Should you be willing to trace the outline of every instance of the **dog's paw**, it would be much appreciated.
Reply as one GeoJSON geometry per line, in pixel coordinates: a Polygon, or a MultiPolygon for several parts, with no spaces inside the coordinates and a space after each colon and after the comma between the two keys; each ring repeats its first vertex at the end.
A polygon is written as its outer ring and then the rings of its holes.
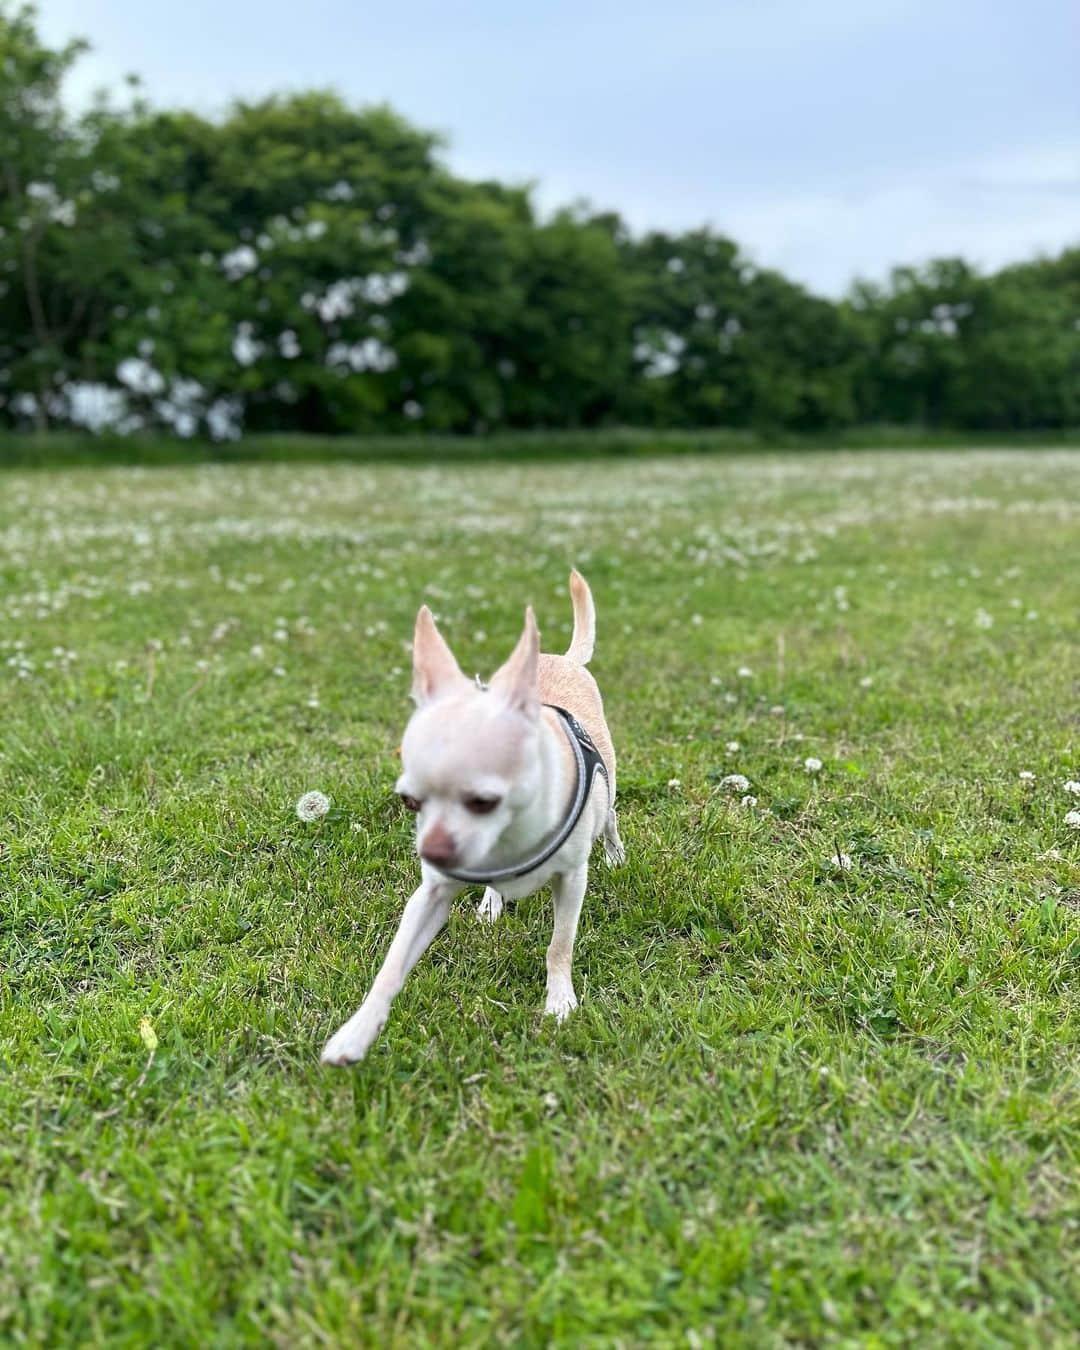
{"type": "Polygon", "coordinates": [[[625,863],[626,857],[625,847],[617,835],[613,838],[605,836],[604,841],[604,850],[606,863],[612,867],[618,867],[625,863]]]}
{"type": "Polygon", "coordinates": [[[504,903],[500,894],[491,887],[487,887],[476,911],[479,919],[487,923],[495,923],[503,912],[504,903]]]}
{"type": "Polygon", "coordinates": [[[342,1067],[362,1060],[376,1039],[385,1024],[388,1010],[363,1008],[341,1027],[327,1043],[322,1052],[321,1063],[342,1067]]]}
{"type": "Polygon", "coordinates": [[[549,985],[545,1005],[545,1015],[553,1017],[560,1023],[566,1020],[570,1014],[578,1006],[571,982],[567,980],[549,985]]]}
{"type": "Polygon", "coordinates": [[[625,861],[626,855],[625,849],[619,833],[616,812],[612,809],[608,814],[603,833],[605,858],[608,865],[614,867],[622,865],[625,861]]]}

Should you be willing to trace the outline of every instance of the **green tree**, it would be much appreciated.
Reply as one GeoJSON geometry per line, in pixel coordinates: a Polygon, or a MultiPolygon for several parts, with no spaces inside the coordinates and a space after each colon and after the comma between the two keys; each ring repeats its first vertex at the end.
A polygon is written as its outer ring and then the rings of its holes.
{"type": "Polygon", "coordinates": [[[1080,404],[1080,250],[1070,250],[1054,262],[1039,262],[1006,269],[985,277],[961,259],[938,259],[920,268],[895,269],[886,288],[860,283],[852,293],[850,309],[865,351],[860,412],[864,418],[922,425],[999,429],[1066,426],[1078,420],[1080,404]]]}
{"type": "Polygon", "coordinates": [[[66,235],[73,232],[79,218],[75,189],[80,180],[78,146],[74,144],[59,99],[60,82],[84,47],[74,42],[55,52],[40,43],[31,6],[0,6],[0,401],[22,407],[40,427],[47,425],[58,386],[63,377],[65,344],[78,319],[78,301],[48,285],[53,272],[67,261],[66,235]]]}
{"type": "Polygon", "coordinates": [[[94,399],[99,419],[117,425],[228,435],[245,428],[328,432],[421,429],[459,432],[619,423],[824,429],[858,420],[985,428],[1060,427],[1080,420],[1080,249],[985,276],[959,258],[895,270],[885,285],[860,284],[838,305],[749,262],[734,242],[708,230],[632,236],[618,216],[579,206],[539,219],[525,189],[459,179],[442,162],[440,140],[382,107],[355,109],[333,94],[318,91],[237,104],[219,119],[102,98],[79,117],[64,111],[60,86],[83,45],[51,49],[38,36],[33,7],[0,0],[0,420],[8,424],[87,423],[94,399]]]}
{"type": "Polygon", "coordinates": [[[679,237],[655,232],[629,248],[635,274],[634,377],[625,395],[629,420],[672,425],[759,425],[810,428],[842,424],[853,419],[854,332],[833,304],[812,296],[777,273],[754,268],[733,242],[703,229],[679,237]]]}

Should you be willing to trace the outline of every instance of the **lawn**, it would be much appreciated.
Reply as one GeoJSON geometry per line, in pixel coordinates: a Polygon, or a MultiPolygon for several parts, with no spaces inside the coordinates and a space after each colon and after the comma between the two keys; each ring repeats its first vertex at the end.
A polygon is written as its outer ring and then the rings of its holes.
{"type": "Polygon", "coordinates": [[[269,465],[9,471],[0,478],[0,1340],[47,1345],[673,1345],[1045,1346],[1072,1343],[1080,1317],[1080,831],[1066,823],[1080,769],[1080,454],[1056,450],[723,456],[500,466],[269,465]],[[319,1067],[321,1043],[363,996],[415,878],[409,820],[392,797],[416,606],[429,600],[467,671],[489,672],[509,649],[530,599],[550,649],[569,638],[568,565],[587,575],[598,606],[597,673],[617,745],[625,868],[594,867],[576,954],[580,1010],[560,1029],[541,1017],[549,899],[518,902],[494,929],[477,922],[472,891],[410,980],[370,1058],[351,1072],[319,1067]],[[305,826],[292,808],[313,787],[333,798],[330,817],[305,826]]]}

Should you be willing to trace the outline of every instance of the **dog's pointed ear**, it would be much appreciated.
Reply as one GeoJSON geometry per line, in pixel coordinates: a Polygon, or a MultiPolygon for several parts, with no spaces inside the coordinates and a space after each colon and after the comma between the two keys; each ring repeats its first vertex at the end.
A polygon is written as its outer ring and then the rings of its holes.
{"type": "Polygon", "coordinates": [[[413,677],[412,696],[417,705],[422,705],[440,696],[458,684],[467,687],[467,681],[449,647],[439,632],[429,607],[425,604],[421,606],[417,616],[413,642],[413,677]]]}
{"type": "Polygon", "coordinates": [[[533,610],[530,605],[526,611],[524,629],[512,654],[491,680],[491,689],[499,695],[508,706],[531,717],[538,717],[540,704],[538,681],[539,647],[540,639],[533,610]]]}

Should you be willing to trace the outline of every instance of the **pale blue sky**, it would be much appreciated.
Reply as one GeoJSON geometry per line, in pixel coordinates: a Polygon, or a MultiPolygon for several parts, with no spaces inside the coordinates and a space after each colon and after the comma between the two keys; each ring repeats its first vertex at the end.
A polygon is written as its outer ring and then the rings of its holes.
{"type": "Polygon", "coordinates": [[[95,46],[72,87],[73,98],[137,71],[154,101],[215,111],[235,96],[330,85],[355,102],[387,101],[412,120],[449,136],[448,161],[462,174],[535,182],[544,209],[581,196],[624,213],[634,227],[687,228],[707,222],[735,237],[753,257],[828,293],[840,292],[855,274],[881,277],[891,264],[958,252],[989,266],[1080,242],[1080,9],[1076,0],[732,0],[668,0],[664,5],[582,1],[378,4],[352,0],[200,0],[154,5],[144,0],[39,0],[43,30],[51,40],[83,33],[95,46]]]}

